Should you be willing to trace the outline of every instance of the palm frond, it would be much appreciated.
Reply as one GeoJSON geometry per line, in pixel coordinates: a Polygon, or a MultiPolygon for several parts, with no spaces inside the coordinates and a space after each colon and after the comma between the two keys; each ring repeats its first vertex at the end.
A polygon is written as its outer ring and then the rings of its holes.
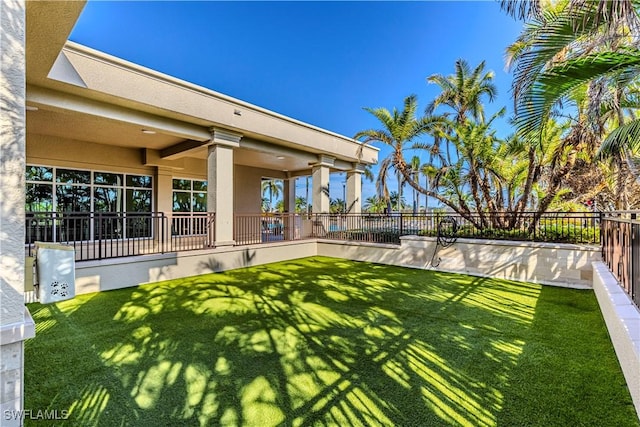
{"type": "Polygon", "coordinates": [[[608,135],[602,143],[597,153],[598,157],[603,158],[612,157],[613,155],[625,153],[626,150],[633,152],[638,152],[640,149],[640,120],[634,120],[615,129],[608,135]]]}
{"type": "Polygon", "coordinates": [[[526,134],[540,131],[550,114],[552,106],[559,100],[577,86],[595,78],[632,67],[640,67],[640,50],[627,50],[623,52],[609,52],[597,53],[565,61],[559,65],[552,68],[540,75],[528,93],[519,100],[519,106],[516,118],[516,125],[519,131],[526,134]]]}

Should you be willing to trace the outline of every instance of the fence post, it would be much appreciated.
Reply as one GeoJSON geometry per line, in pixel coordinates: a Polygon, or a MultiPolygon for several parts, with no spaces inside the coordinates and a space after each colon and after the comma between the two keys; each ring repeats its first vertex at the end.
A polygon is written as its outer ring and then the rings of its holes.
{"type": "Polygon", "coordinates": [[[600,245],[602,249],[602,254],[604,260],[604,231],[605,233],[604,226],[604,214],[601,210],[600,212],[598,212],[599,221],[600,233],[600,245]]]}
{"type": "MultiPolygon", "coordinates": [[[[102,214],[98,212],[97,217],[97,233],[98,253],[98,259],[102,259],[102,214]]],[[[96,220],[95,215],[94,213],[94,221],[96,220]]]]}
{"type": "Polygon", "coordinates": [[[640,306],[640,296],[638,292],[638,284],[640,281],[640,269],[638,264],[640,264],[640,223],[632,223],[631,224],[631,258],[629,262],[630,266],[630,291],[632,299],[639,308],[640,306]]]}

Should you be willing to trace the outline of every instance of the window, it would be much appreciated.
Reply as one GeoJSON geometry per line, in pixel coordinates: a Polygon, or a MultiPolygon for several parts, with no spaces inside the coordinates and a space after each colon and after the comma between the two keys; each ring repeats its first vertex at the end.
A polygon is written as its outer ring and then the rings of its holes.
{"type": "Polygon", "coordinates": [[[27,240],[61,241],[66,240],[88,240],[98,235],[102,238],[120,238],[126,236],[149,237],[151,232],[151,216],[137,214],[152,213],[152,176],[139,175],[27,165],[26,170],[26,194],[25,209],[28,213],[27,240]],[[91,211],[100,214],[101,221],[90,215],[91,211]]]}
{"type": "Polygon", "coordinates": [[[207,182],[202,180],[180,179],[173,179],[173,207],[172,232],[173,235],[187,235],[202,234],[206,233],[207,221],[206,213],[207,211],[207,182]]]}
{"type": "Polygon", "coordinates": [[[207,212],[207,181],[184,179],[173,179],[173,212],[207,212]]]}

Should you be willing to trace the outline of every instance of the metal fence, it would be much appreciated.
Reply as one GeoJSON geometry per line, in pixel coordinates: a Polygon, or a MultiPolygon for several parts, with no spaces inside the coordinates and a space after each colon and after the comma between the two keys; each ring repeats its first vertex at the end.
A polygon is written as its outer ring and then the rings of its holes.
{"type": "Polygon", "coordinates": [[[603,214],[602,223],[602,253],[603,259],[624,290],[631,298],[636,306],[640,309],[640,222],[638,218],[640,212],[622,211],[603,214]]]}
{"type": "MultiPolygon", "coordinates": [[[[399,244],[402,235],[436,236],[439,222],[446,217],[455,221],[457,237],[580,243],[600,243],[600,218],[598,213],[547,213],[538,218],[532,213],[522,213],[516,217],[505,214],[474,214],[465,217],[453,214],[317,214],[307,215],[287,214],[236,214],[234,218],[234,239],[236,245],[246,245],[319,238],[377,243],[399,244]]],[[[75,247],[77,260],[88,260],[210,248],[215,245],[214,225],[215,213],[173,213],[170,219],[162,213],[27,212],[26,239],[28,254],[32,254],[34,242],[39,241],[64,243],[75,247]]]]}
{"type": "Polygon", "coordinates": [[[243,245],[301,240],[313,237],[311,231],[311,221],[310,217],[305,215],[284,213],[285,214],[236,214],[234,221],[234,240],[236,245],[243,245]]]}
{"type": "Polygon", "coordinates": [[[215,238],[214,229],[215,213],[209,212],[195,212],[191,213],[173,213],[171,220],[171,224],[170,251],[183,251],[204,249],[214,246],[215,238]]]}
{"type": "Polygon", "coordinates": [[[26,212],[26,236],[25,240],[28,256],[33,256],[34,242],[54,242],[66,244],[74,247],[77,260],[89,260],[121,257],[165,252],[166,251],[164,238],[166,227],[166,217],[161,213],[130,213],[68,212],[26,212]]]}
{"type": "Polygon", "coordinates": [[[508,240],[573,243],[598,244],[600,240],[600,213],[549,212],[538,216],[533,212],[524,212],[516,215],[505,213],[476,213],[464,216],[453,213],[415,214],[314,214],[314,236],[328,239],[400,244],[400,236],[409,235],[436,236],[439,222],[444,218],[455,221],[457,237],[508,240]]]}

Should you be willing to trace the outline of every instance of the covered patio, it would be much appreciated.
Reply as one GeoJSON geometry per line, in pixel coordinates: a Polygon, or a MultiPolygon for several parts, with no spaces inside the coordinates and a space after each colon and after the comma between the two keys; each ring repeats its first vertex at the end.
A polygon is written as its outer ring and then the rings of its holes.
{"type": "Polygon", "coordinates": [[[261,217],[261,184],[264,178],[283,181],[284,213],[295,213],[295,180],[299,177],[311,177],[312,212],[329,212],[329,179],[332,172],[346,174],[346,201],[352,212],[359,213],[361,208],[361,176],[365,166],[377,163],[377,149],[354,140],[166,75],[69,41],[67,37],[82,9],[82,2],[27,3],[26,12],[26,30],[28,42],[26,52],[26,180],[27,244],[37,240],[84,243],[85,248],[97,240],[133,238],[182,242],[183,247],[194,246],[193,235],[204,236],[203,246],[220,247],[246,243],[280,230],[287,230],[299,236],[305,227],[300,218],[290,218],[282,227],[261,217]]]}

